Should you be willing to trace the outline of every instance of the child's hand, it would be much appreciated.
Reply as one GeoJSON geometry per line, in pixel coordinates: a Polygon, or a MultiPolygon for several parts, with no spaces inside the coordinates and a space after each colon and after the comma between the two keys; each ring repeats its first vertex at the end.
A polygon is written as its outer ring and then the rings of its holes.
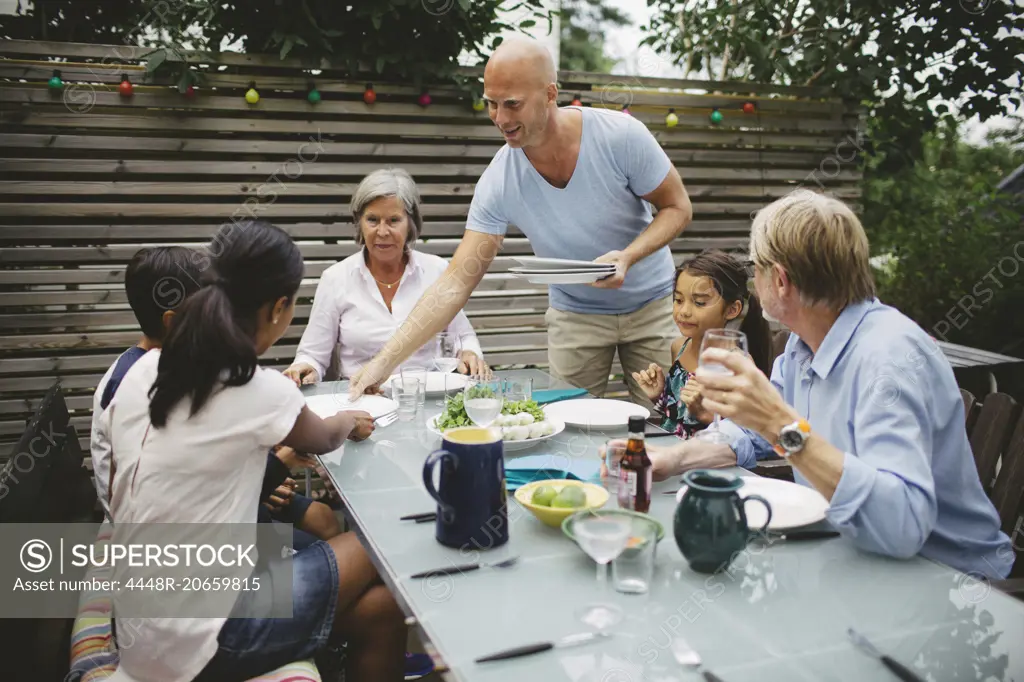
{"type": "Polygon", "coordinates": [[[347,413],[354,418],[354,425],[348,436],[349,439],[358,442],[366,439],[372,434],[375,428],[374,418],[368,413],[364,411],[351,411],[347,413]]]}
{"type": "Polygon", "coordinates": [[[632,373],[632,377],[639,385],[650,400],[654,401],[658,399],[664,391],[666,380],[664,372],[660,365],[655,363],[651,363],[648,369],[632,373]]]}
{"type": "Polygon", "coordinates": [[[267,498],[263,506],[272,511],[276,511],[290,504],[295,494],[294,490],[297,484],[293,479],[289,478],[267,498]]]}
{"type": "Polygon", "coordinates": [[[275,448],[274,455],[290,470],[298,468],[308,468],[314,466],[314,460],[306,454],[299,453],[290,447],[278,444],[275,448]]]}
{"type": "Polygon", "coordinates": [[[697,378],[691,375],[680,391],[680,398],[685,404],[690,415],[699,421],[704,424],[710,424],[713,420],[713,414],[703,406],[703,397],[701,393],[701,387],[697,378]]]}

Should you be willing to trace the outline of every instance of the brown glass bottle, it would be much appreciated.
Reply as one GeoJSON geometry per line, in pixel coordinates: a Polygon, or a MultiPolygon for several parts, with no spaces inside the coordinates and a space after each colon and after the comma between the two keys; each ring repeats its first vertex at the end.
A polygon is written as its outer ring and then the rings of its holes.
{"type": "Polygon", "coordinates": [[[649,511],[651,500],[652,476],[652,463],[646,452],[644,439],[645,421],[643,417],[630,417],[628,427],[629,435],[625,454],[620,464],[620,480],[618,496],[620,508],[646,513],[649,511]]]}

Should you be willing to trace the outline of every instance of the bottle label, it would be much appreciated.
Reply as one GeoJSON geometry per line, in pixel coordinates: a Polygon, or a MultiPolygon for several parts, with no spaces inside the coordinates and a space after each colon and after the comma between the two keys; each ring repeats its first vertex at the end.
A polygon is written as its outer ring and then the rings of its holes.
{"type": "Polygon", "coordinates": [[[624,509],[633,510],[635,506],[636,493],[637,489],[637,474],[634,470],[620,469],[620,481],[618,495],[619,506],[624,509]]]}

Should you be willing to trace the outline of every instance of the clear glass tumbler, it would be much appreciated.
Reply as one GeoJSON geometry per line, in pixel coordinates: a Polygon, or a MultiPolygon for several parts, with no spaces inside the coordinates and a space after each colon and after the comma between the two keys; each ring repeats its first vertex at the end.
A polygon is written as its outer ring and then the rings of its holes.
{"type": "Polygon", "coordinates": [[[403,380],[411,380],[417,382],[420,387],[420,393],[417,400],[418,406],[423,407],[425,404],[425,397],[428,378],[428,372],[426,368],[416,367],[402,367],[400,371],[403,380]]]}
{"type": "Polygon", "coordinates": [[[612,562],[613,583],[617,591],[629,594],[643,594],[648,592],[653,579],[657,541],[657,533],[654,525],[649,523],[634,523],[627,547],[612,562]]]}
{"type": "Polygon", "coordinates": [[[400,375],[392,383],[392,395],[398,406],[398,421],[409,422],[416,418],[419,406],[420,395],[422,391],[422,385],[419,379],[409,378],[400,375]]]}

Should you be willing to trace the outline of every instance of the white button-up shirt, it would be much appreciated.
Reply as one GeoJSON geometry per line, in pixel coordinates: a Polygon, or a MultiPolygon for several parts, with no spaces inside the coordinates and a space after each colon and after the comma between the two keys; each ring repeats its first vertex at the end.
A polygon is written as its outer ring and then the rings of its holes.
{"type": "MultiPolygon", "coordinates": [[[[446,260],[438,256],[412,250],[389,311],[373,277],[364,260],[364,249],[325,270],[319,281],[308,323],[298,346],[295,363],[307,363],[315,368],[321,381],[329,364],[334,346],[340,344],[341,377],[350,378],[372,359],[400,327],[426,290],[442,275],[448,264],[446,260]]],[[[481,347],[470,322],[464,312],[460,310],[446,330],[459,337],[461,350],[474,352],[483,359],[481,347]]],[[[438,344],[435,339],[415,352],[402,366],[433,368],[432,359],[438,355],[438,344]]]]}

